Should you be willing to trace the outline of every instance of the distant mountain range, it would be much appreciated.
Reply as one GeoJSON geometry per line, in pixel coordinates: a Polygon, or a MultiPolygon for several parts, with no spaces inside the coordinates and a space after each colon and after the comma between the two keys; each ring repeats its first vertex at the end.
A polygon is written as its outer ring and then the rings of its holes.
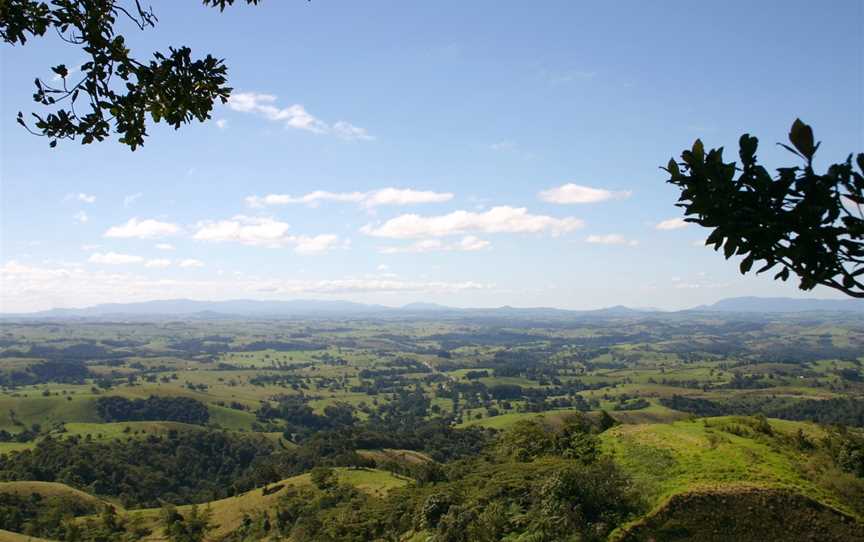
{"type": "Polygon", "coordinates": [[[697,307],[691,310],[699,311],[726,312],[773,313],[788,313],[818,311],[829,312],[864,312],[864,299],[805,299],[776,297],[772,298],[756,297],[735,297],[721,300],[711,305],[697,307]]]}
{"type": "Polygon", "coordinates": [[[612,318],[700,312],[747,313],[797,313],[814,311],[864,313],[864,300],[852,299],[815,299],[739,297],[723,299],[711,305],[699,306],[686,311],[666,312],[651,308],[639,309],[617,306],[595,310],[570,310],[550,308],[516,308],[507,306],[495,308],[456,308],[433,303],[418,302],[395,308],[379,305],[333,300],[259,301],[255,300],[201,301],[180,299],[127,303],[102,304],[84,308],[70,309],[55,309],[34,313],[0,315],[5,318],[94,318],[117,317],[190,317],[209,318],[246,317],[299,317],[306,316],[329,317],[399,317],[403,316],[501,318],[544,318],[591,317],[612,318]]]}

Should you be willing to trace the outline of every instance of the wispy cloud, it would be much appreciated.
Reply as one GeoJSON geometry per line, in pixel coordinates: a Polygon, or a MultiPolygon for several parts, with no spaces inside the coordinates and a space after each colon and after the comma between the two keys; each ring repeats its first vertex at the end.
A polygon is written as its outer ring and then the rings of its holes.
{"type": "Polygon", "coordinates": [[[200,260],[188,258],[190,259],[184,259],[179,262],[178,266],[182,268],[200,268],[206,265],[200,260]]]}
{"type": "Polygon", "coordinates": [[[629,197],[633,193],[629,191],[612,191],[605,189],[591,187],[569,183],[560,186],[541,191],[538,196],[542,201],[559,204],[580,204],[601,202],[616,199],[620,199],[629,197]]]}
{"type": "Polygon", "coordinates": [[[148,260],[144,263],[145,267],[152,268],[168,268],[171,264],[171,259],[158,258],[156,259],[152,259],[148,260]]]}
{"type": "Polygon", "coordinates": [[[364,141],[370,141],[375,139],[375,137],[370,135],[366,129],[355,126],[353,124],[343,121],[338,121],[332,125],[332,132],[339,138],[349,141],[363,140],[364,141]]]}
{"type": "Polygon", "coordinates": [[[83,193],[73,193],[66,195],[65,200],[74,200],[82,203],[91,204],[95,203],[96,199],[95,195],[83,193]]]}
{"type": "Polygon", "coordinates": [[[682,218],[678,217],[679,218],[672,218],[664,220],[660,222],[655,225],[655,229],[665,231],[681,229],[687,227],[689,223],[682,218]]]}
{"type": "Polygon", "coordinates": [[[640,243],[636,240],[628,239],[619,234],[607,234],[603,235],[590,235],[586,238],[586,242],[594,244],[611,245],[617,245],[636,246],[640,243]]]}
{"type": "Polygon", "coordinates": [[[514,151],[519,148],[518,144],[512,141],[502,141],[500,142],[494,143],[488,146],[490,149],[496,151],[514,151]]]}
{"type": "Polygon", "coordinates": [[[93,263],[109,265],[116,265],[135,264],[143,262],[145,260],[141,256],[110,252],[107,253],[94,253],[88,258],[88,262],[93,263]]]}
{"type": "Polygon", "coordinates": [[[382,189],[365,192],[334,192],[318,190],[299,196],[294,196],[286,194],[270,194],[263,196],[250,196],[245,199],[247,205],[251,207],[258,207],[293,204],[305,204],[313,207],[323,202],[342,202],[357,203],[368,208],[390,205],[406,205],[447,202],[455,196],[451,193],[389,187],[382,189]]]}
{"type": "Polygon", "coordinates": [[[556,235],[576,230],[585,224],[582,220],[571,217],[561,219],[543,215],[532,215],[524,208],[515,208],[507,206],[500,206],[481,213],[460,210],[444,215],[426,217],[415,214],[405,214],[389,220],[377,227],[369,224],[360,229],[363,233],[377,237],[400,239],[446,236],[473,233],[539,233],[546,232],[556,235]]]}
{"type": "Polygon", "coordinates": [[[133,194],[127,195],[123,198],[123,206],[126,207],[130,206],[143,196],[143,193],[139,192],[133,194]]]}
{"type": "Polygon", "coordinates": [[[277,96],[268,94],[251,92],[238,92],[232,94],[228,102],[228,106],[235,111],[255,114],[271,121],[283,123],[287,127],[303,130],[318,134],[331,134],[348,141],[374,140],[375,138],[368,133],[366,129],[358,127],[346,121],[337,121],[331,125],[317,118],[311,114],[300,104],[296,104],[285,107],[276,106],[277,96]]]}
{"type": "Polygon", "coordinates": [[[176,224],[150,219],[139,220],[138,218],[132,218],[124,224],[111,227],[103,234],[104,237],[113,238],[127,238],[150,239],[178,234],[181,228],[176,224]]]}
{"type": "Polygon", "coordinates": [[[467,236],[456,243],[446,243],[438,239],[427,239],[418,241],[406,246],[396,246],[380,247],[379,252],[383,254],[414,253],[464,251],[466,252],[482,250],[490,246],[490,242],[479,238],[475,236],[467,236]]]}
{"type": "Polygon", "coordinates": [[[171,251],[175,250],[175,248],[172,244],[166,243],[159,243],[155,245],[155,249],[166,251],[171,251]]]}
{"type": "Polygon", "coordinates": [[[85,223],[89,221],[89,217],[87,213],[84,211],[79,211],[73,215],[73,218],[79,223],[85,223]]]}

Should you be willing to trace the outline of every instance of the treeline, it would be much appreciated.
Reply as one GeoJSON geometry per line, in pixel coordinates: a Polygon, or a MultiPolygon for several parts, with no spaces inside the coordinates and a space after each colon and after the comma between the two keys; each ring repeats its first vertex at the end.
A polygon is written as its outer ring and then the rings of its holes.
{"type": "Polygon", "coordinates": [[[51,382],[70,384],[83,384],[85,380],[93,376],[82,360],[72,360],[64,361],[49,360],[32,364],[21,370],[12,370],[0,373],[0,385],[7,386],[18,386],[39,384],[51,382]]]}
{"type": "Polygon", "coordinates": [[[223,498],[249,488],[237,485],[237,481],[247,477],[257,462],[274,452],[274,445],[263,438],[242,438],[218,431],[173,431],[164,436],[151,435],[145,438],[98,442],[76,437],[60,439],[46,437],[31,450],[14,452],[0,456],[0,480],[8,480],[60,482],[93,494],[116,497],[127,507],[158,507],[162,501],[176,503],[201,502],[223,498]]]}
{"type": "Polygon", "coordinates": [[[119,354],[104,346],[97,343],[89,342],[85,342],[63,347],[47,346],[43,344],[34,344],[30,345],[28,350],[6,350],[3,357],[20,357],[39,358],[51,361],[80,361],[108,359],[121,357],[126,354],[119,354]]]}
{"type": "Polygon", "coordinates": [[[96,506],[82,499],[58,495],[52,495],[44,496],[37,493],[26,495],[11,493],[0,493],[0,529],[24,534],[30,536],[62,540],[66,540],[68,531],[66,521],[71,517],[96,513],[98,510],[96,506]]]}
{"type": "Polygon", "coordinates": [[[407,448],[425,453],[438,461],[447,461],[473,456],[489,445],[492,435],[490,431],[477,428],[455,429],[444,423],[425,422],[399,432],[368,426],[345,427],[315,432],[296,446],[284,449],[263,438],[212,430],[170,431],[165,435],[102,441],[95,441],[77,436],[60,439],[45,437],[33,449],[13,452],[0,456],[0,480],[60,482],[93,494],[117,498],[125,507],[154,507],[163,502],[178,504],[197,503],[219,499],[305,472],[317,466],[371,466],[375,463],[358,455],[356,449],[407,448]]]}
{"type": "Polygon", "coordinates": [[[838,398],[819,400],[796,400],[767,397],[741,397],[720,401],[674,395],[671,398],[660,398],[661,404],[672,409],[702,417],[733,415],[742,415],[763,414],[768,417],[800,421],[808,421],[823,424],[835,424],[858,427],[864,427],[864,400],[853,398],[838,398]]]}
{"type": "Polygon", "coordinates": [[[106,422],[151,421],[170,421],[201,425],[208,423],[210,414],[206,405],[196,399],[184,397],[173,397],[151,396],[146,399],[129,399],[117,396],[99,397],[96,404],[97,412],[101,419],[106,422]]]}

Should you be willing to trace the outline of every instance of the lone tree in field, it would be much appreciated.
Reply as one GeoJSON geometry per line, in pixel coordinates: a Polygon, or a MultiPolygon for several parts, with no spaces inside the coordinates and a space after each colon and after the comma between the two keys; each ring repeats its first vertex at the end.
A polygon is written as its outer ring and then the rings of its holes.
{"type": "MultiPolygon", "coordinates": [[[[81,65],[70,68],[63,64],[52,67],[56,81],[48,82],[36,77],[34,100],[52,111],[43,115],[33,113],[29,123],[20,111],[16,120],[34,134],[47,137],[53,148],[60,139],[80,139],[82,144],[103,141],[113,132],[119,135],[119,141],[134,150],[145,142],[147,114],[155,122],[164,121],[176,129],[195,120],[208,120],[215,101],[226,102],[232,89],[226,86],[227,69],[222,60],[209,56],[195,60],[189,47],[169,47],[167,53],[155,52],[150,60],[137,60],[126,46],[124,36],[114,28],[120,19],[141,30],[155,26],[157,19],[151,8],[144,8],[138,0],[54,0],[50,2],[27,0],[0,0],[0,37],[9,45],[25,45],[28,39],[55,33],[71,47],[80,49],[88,60],[81,65]]],[[[204,5],[222,10],[234,4],[235,0],[203,0],[204,5]]],[[[256,6],[261,0],[241,0],[256,6]]]]}
{"type": "Polygon", "coordinates": [[[685,220],[713,230],[705,242],[718,250],[722,247],[726,258],[741,254],[740,270],[744,275],[758,262],[762,262],[756,274],[781,266],[774,279],[787,280],[792,272],[799,277],[801,290],[810,290],[820,284],[857,298],[864,298],[864,196],[864,154],[856,155],[857,172],[850,153],[845,162],[831,165],[823,175],[813,170],[813,157],[819,146],[814,140],[812,128],[796,119],[789,134],[790,145],[780,144],[803,161],[803,166],[779,168],[774,179],[763,166],[756,164],[757,138],[744,133],[739,140],[741,166],[723,161],[723,148],[709,150],[706,156],[702,141],[696,140],[691,150],[683,151],[680,164],[671,158],[665,169],[670,175],[668,182],[682,189],[677,205],[685,210],[685,220]]]}

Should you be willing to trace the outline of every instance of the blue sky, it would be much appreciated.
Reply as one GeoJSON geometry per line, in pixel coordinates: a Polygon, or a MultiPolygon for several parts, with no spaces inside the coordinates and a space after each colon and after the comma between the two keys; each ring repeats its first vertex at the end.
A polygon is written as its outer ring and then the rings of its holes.
{"type": "Polygon", "coordinates": [[[862,2],[552,2],[304,2],[296,0],[235,7],[221,14],[196,2],[154,2],[160,25],[143,33],[124,26],[131,48],[140,57],[179,44],[226,59],[235,93],[229,106],[217,106],[212,121],[175,130],[154,124],[144,147],[133,153],[114,141],[86,146],[64,141],[54,150],[16,125],[15,113],[39,110],[31,101],[33,77],[50,77],[50,65],[82,63],[84,54],[50,38],[3,50],[0,86],[0,279],[0,311],[21,311],[162,298],[344,299],[393,305],[428,300],[458,306],[549,306],[584,309],[615,305],[676,309],[738,295],[839,297],[827,288],[802,295],[793,284],[737,274],[737,265],[698,243],[707,233],[694,226],[677,227],[676,191],[657,167],[701,136],[708,147],[725,146],[733,157],[743,131],[761,137],[760,159],[771,168],[791,164],[793,157],[777,147],[796,115],[812,125],[823,143],[817,161],[823,166],[864,148],[862,2]]]}

